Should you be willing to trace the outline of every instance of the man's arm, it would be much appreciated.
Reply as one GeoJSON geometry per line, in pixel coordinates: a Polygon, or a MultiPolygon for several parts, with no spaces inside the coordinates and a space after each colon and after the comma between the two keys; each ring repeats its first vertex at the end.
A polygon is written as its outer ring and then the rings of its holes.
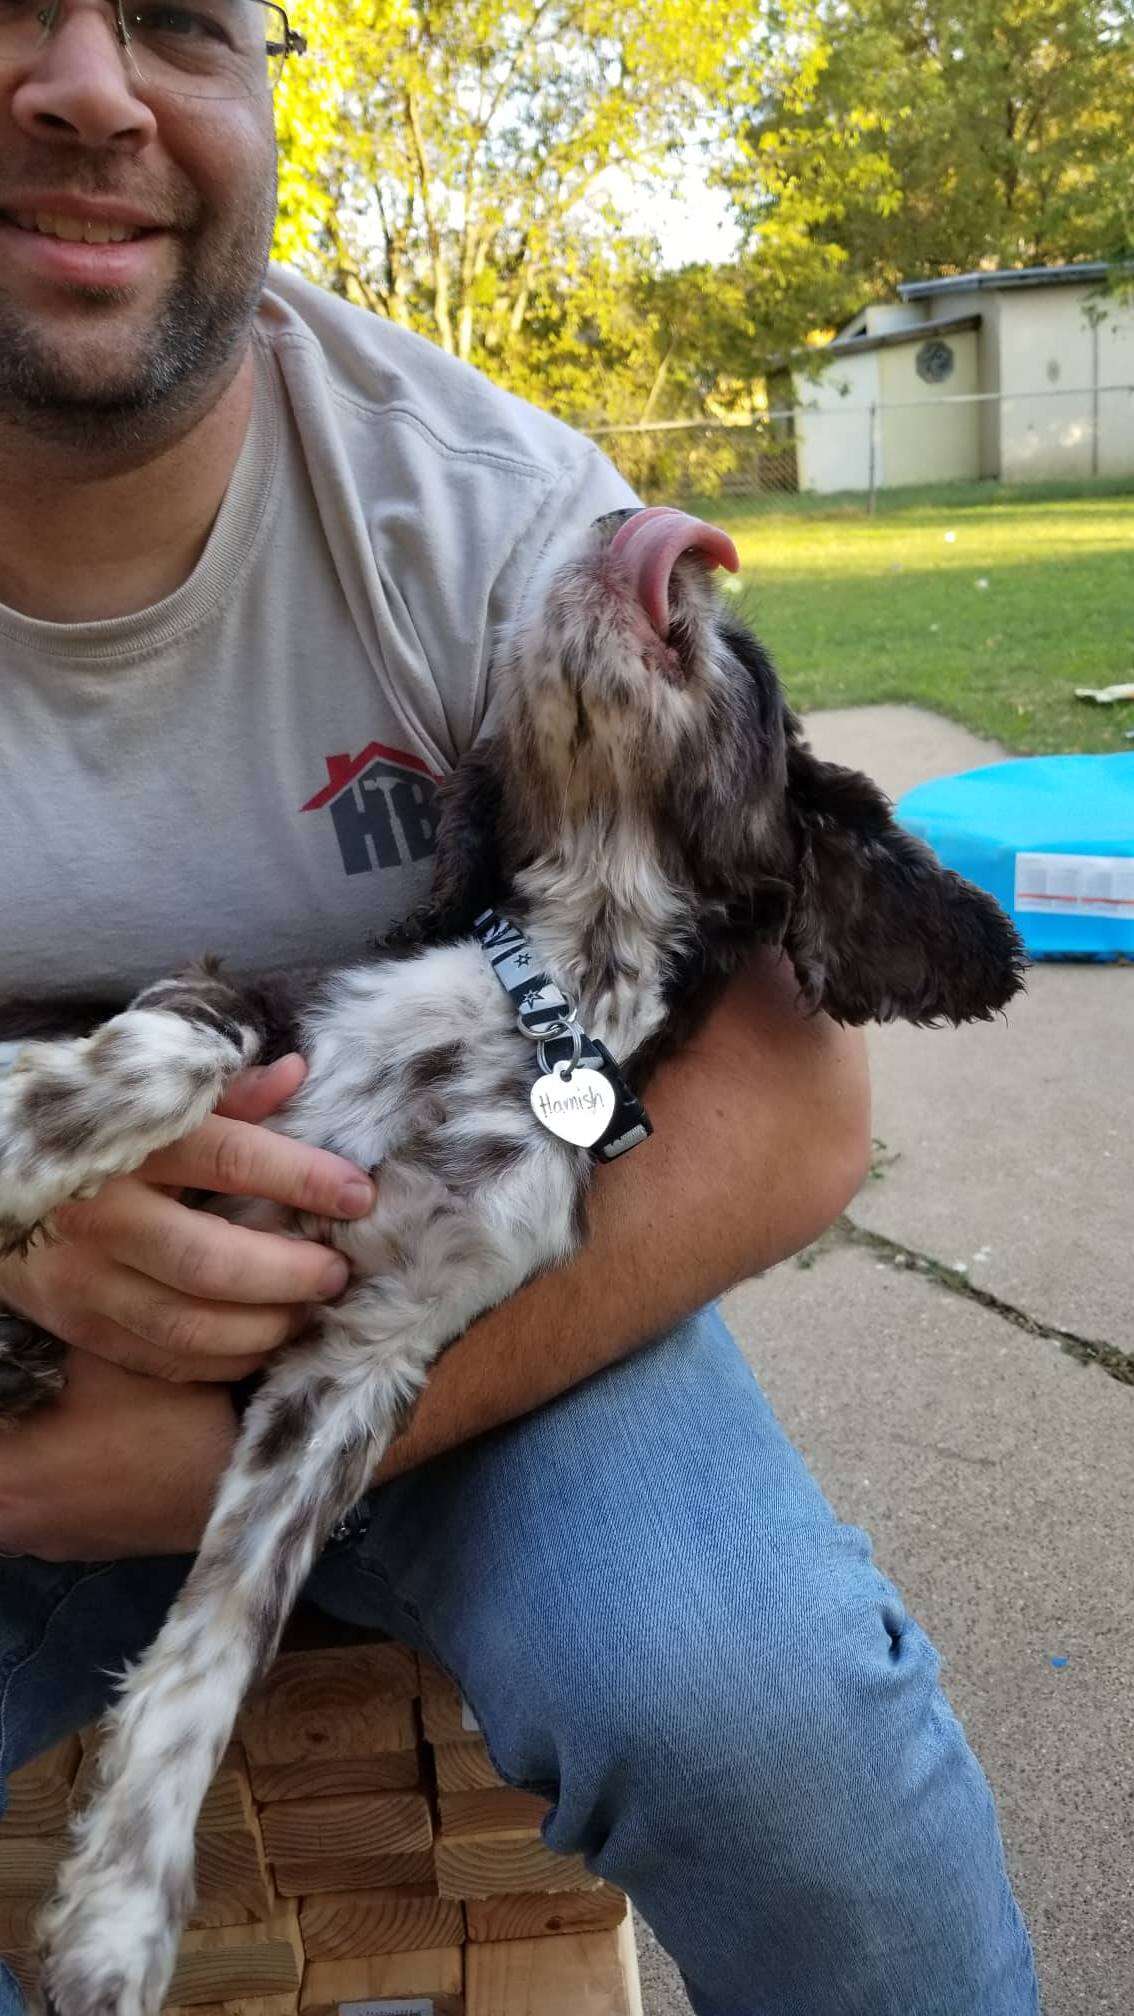
{"type": "MultiPolygon", "coordinates": [[[[863,1038],[799,1011],[788,971],[764,956],[730,986],[697,1038],[658,1071],[647,1096],[656,1131],[650,1143],[598,1174],[591,1194],[591,1242],[569,1266],[538,1280],[475,1325],[438,1363],[410,1423],[377,1474],[388,1478],[528,1411],[629,1352],[732,1284],[802,1248],[837,1216],[864,1177],[869,1155],[869,1104],[863,1038]]],[[[65,1559],[186,1551],[198,1540],[213,1489],[231,1450],[236,1428],[226,1387],[151,1379],[80,1351],[65,1399],[6,1437],[0,1481],[0,1550],[65,1559]]]]}
{"type": "Polygon", "coordinates": [[[730,985],[698,1036],[659,1069],[648,1093],[653,1139],[598,1175],[590,1193],[590,1240],[573,1262],[537,1279],[479,1321],[439,1361],[406,1429],[375,1474],[382,1482],[547,1402],[666,1330],[743,1279],[765,1270],[809,1243],[833,1222],[865,1180],[870,1154],[870,1106],[865,1044],[860,1033],[799,1012],[791,969],[764,954],[730,985]]]}

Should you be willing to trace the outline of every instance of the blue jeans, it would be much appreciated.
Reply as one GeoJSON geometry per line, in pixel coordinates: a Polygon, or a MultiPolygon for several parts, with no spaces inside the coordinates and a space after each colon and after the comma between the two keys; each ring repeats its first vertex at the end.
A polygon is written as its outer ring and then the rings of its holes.
{"type": "MultiPolygon", "coordinates": [[[[553,1849],[583,1852],[593,1870],[624,1888],[683,1970],[696,2016],[1034,2016],[1039,2004],[1028,1938],[1007,1881],[990,1789],[937,1685],[938,1657],[875,1566],[864,1534],[838,1522],[784,1434],[720,1318],[707,1313],[539,1412],[374,1493],[366,1536],[323,1557],[307,1593],[329,1613],[397,1636],[429,1652],[460,1681],[503,1777],[555,1800],[543,1831],[553,1849]]],[[[0,1560],[0,1776],[103,1709],[114,1670],[152,1638],[186,1568],[184,1559],[62,1565],[0,1560]]],[[[19,2016],[19,1995],[0,1967],[0,2016],[19,2016]]]]}

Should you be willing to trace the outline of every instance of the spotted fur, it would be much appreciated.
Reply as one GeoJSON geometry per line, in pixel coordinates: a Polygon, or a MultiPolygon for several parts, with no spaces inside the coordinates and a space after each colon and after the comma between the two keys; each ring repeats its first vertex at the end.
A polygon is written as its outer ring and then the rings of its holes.
{"type": "MultiPolygon", "coordinates": [[[[330,1224],[262,1205],[235,1206],[246,1222],[324,1238],[349,1257],[350,1286],[270,1368],[247,1414],[194,1567],[155,1644],[126,1679],[107,1725],[97,1788],[44,1919],[44,1994],[59,2016],[156,2016],[192,1897],[194,1821],[248,1685],[273,1655],[284,1621],[329,1531],[358,1498],[439,1353],[481,1313],[578,1247],[591,1158],[544,1133],[531,1113],[532,1050],[468,924],[490,897],[524,925],[539,963],[579,1005],[582,1023],[638,1076],[760,939],[784,947],[809,1001],[851,1021],[895,1014],[922,1021],[991,1014],[1019,985],[1019,944],[997,907],[896,830],[875,787],[810,757],[760,646],[724,618],[696,554],[677,562],[666,635],[653,630],[609,550],[617,515],[553,568],[500,650],[497,731],[462,763],[445,792],[431,904],[385,952],[320,981],[292,1027],[279,988],[231,985],[211,966],[156,985],[86,1037],[30,1045],[0,1089],[0,1242],[25,1241],[60,1203],[131,1169],[200,1122],[244,1064],[298,1040],[310,1072],[278,1128],[381,1171],[374,1210],[362,1221],[330,1224]]],[[[55,1383],[59,1367],[29,1325],[0,1328],[0,1395],[24,1407],[55,1383]]]]}

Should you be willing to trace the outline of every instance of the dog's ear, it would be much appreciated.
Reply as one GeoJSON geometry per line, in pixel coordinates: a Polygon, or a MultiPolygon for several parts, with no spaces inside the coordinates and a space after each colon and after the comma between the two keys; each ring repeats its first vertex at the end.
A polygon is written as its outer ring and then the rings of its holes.
{"type": "Polygon", "coordinates": [[[481,911],[500,898],[500,859],[503,792],[500,749],[495,739],[487,739],[462,756],[455,770],[438,789],[439,823],[429,906],[446,936],[466,929],[481,911]]]}
{"type": "Polygon", "coordinates": [[[500,898],[501,838],[504,802],[501,775],[501,756],[495,741],[486,739],[461,758],[455,771],[439,785],[437,797],[438,825],[429,898],[377,943],[382,953],[399,955],[467,933],[477,915],[500,898]]]}
{"type": "Polygon", "coordinates": [[[893,822],[888,801],[872,782],[860,774],[817,760],[803,743],[790,740],[788,751],[787,812],[798,849],[794,905],[784,939],[806,1000],[845,1024],[902,1019],[921,1024],[987,1019],[1006,1004],[1022,985],[1023,947],[1010,921],[992,898],[940,864],[928,848],[893,822]]]}

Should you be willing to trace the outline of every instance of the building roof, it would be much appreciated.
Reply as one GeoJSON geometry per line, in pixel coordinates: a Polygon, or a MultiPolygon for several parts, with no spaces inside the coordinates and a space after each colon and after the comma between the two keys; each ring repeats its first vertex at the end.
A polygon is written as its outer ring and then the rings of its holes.
{"type": "Polygon", "coordinates": [[[936,294],[984,289],[1002,290],[1098,282],[1106,279],[1113,269],[1106,261],[1085,261],[1074,264],[988,271],[975,271],[962,275],[900,283],[896,290],[903,301],[919,300],[936,294]]]}
{"type": "Polygon", "coordinates": [[[931,337],[979,329],[982,317],[974,312],[969,315],[935,318],[870,335],[836,338],[814,353],[819,357],[856,355],[898,346],[912,341],[920,343],[931,337]]]}

